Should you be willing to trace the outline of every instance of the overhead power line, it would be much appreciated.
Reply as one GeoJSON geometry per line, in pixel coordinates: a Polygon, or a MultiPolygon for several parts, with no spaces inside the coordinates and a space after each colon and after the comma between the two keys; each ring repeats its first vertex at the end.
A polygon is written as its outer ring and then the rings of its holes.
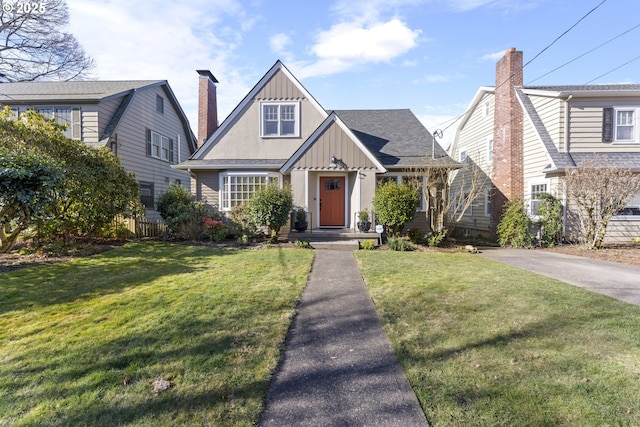
{"type": "Polygon", "coordinates": [[[586,85],[601,78],[635,61],[639,59],[640,59],[640,56],[636,56],[636,57],[620,65],[595,78],[591,80],[584,84],[586,85]]]}
{"type": "Polygon", "coordinates": [[[526,84],[528,85],[564,67],[594,51],[617,39],[630,32],[640,27],[640,24],[639,24],[623,32],[601,44],[587,51],[582,54],[559,66],[529,82],[526,84]]]}

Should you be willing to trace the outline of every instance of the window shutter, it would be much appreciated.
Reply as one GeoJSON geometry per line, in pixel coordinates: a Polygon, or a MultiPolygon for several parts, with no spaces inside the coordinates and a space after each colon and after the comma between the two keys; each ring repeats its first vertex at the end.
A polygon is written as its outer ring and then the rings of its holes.
{"type": "Polygon", "coordinates": [[[169,162],[173,163],[174,161],[174,141],[173,139],[169,139],[169,162]]]}
{"type": "Polygon", "coordinates": [[[70,122],[71,130],[71,139],[82,140],[81,129],[81,112],[80,108],[74,107],[71,112],[71,124],[70,122]]]}
{"type": "Polygon", "coordinates": [[[151,130],[148,128],[146,128],[146,154],[147,156],[151,156],[152,155],[151,136],[151,130]]]}
{"type": "Polygon", "coordinates": [[[603,142],[613,142],[613,115],[614,109],[609,107],[610,108],[603,108],[603,115],[602,134],[602,138],[603,142]]]}

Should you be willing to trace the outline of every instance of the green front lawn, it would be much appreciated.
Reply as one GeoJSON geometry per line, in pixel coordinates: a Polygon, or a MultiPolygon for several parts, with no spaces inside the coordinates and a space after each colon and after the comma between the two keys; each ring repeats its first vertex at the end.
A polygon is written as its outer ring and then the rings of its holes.
{"type": "Polygon", "coordinates": [[[178,245],[137,243],[96,256],[60,264],[26,269],[0,275],[0,425],[24,426],[203,425],[252,425],[258,419],[271,375],[277,365],[284,338],[312,262],[313,252],[292,249],[240,250],[178,245]],[[153,381],[160,377],[171,382],[171,389],[153,394],[153,381]]]}
{"type": "Polygon", "coordinates": [[[640,425],[640,308],[540,276],[467,254],[380,252],[359,251],[356,256],[378,311],[396,352],[432,426],[455,426],[640,425]]]}

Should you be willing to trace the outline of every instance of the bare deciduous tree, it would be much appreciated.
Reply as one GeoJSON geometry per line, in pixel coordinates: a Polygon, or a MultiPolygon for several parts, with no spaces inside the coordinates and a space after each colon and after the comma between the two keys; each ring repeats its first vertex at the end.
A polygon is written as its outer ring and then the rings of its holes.
{"type": "Polygon", "coordinates": [[[468,210],[479,198],[483,197],[489,178],[480,167],[469,159],[467,163],[459,167],[420,167],[411,169],[410,174],[414,177],[422,192],[423,197],[426,203],[426,209],[427,221],[433,231],[445,230],[447,236],[451,235],[468,210]]]}
{"type": "Polygon", "coordinates": [[[566,172],[565,181],[568,200],[570,218],[576,223],[580,240],[589,247],[596,249],[602,246],[610,219],[630,202],[640,191],[640,176],[629,170],[613,166],[603,157],[596,157],[583,163],[577,168],[566,172]]]}
{"type": "Polygon", "coordinates": [[[49,0],[38,3],[26,2],[3,2],[0,12],[0,73],[4,80],[11,82],[49,80],[72,80],[84,77],[93,68],[93,61],[84,51],[74,36],[62,30],[69,21],[68,9],[65,0],[49,0]]]}

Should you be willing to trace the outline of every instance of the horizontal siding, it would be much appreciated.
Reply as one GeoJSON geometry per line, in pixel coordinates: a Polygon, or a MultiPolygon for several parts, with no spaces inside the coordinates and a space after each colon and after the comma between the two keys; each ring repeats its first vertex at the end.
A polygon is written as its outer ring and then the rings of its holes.
{"type": "Polygon", "coordinates": [[[640,144],[630,144],[606,143],[602,141],[602,131],[603,109],[609,107],[640,106],[640,100],[631,98],[611,99],[613,98],[602,98],[602,99],[570,101],[570,106],[569,147],[571,152],[640,152],[640,144]]]}
{"type": "Polygon", "coordinates": [[[620,219],[612,218],[608,226],[605,238],[605,243],[624,243],[628,244],[633,242],[636,239],[640,238],[640,218],[628,218],[620,219]]]}
{"type": "MultiPolygon", "coordinates": [[[[466,150],[468,161],[476,164],[482,171],[486,180],[486,188],[490,190],[491,184],[490,180],[492,165],[492,160],[489,155],[488,146],[489,139],[493,137],[494,109],[494,93],[484,95],[474,110],[463,128],[459,131],[457,144],[455,152],[451,153],[454,160],[459,160],[461,151],[466,150]]],[[[466,212],[459,225],[460,229],[470,228],[483,232],[488,231],[490,217],[485,215],[484,192],[478,199],[474,201],[472,209],[466,212]]],[[[463,169],[453,174],[451,186],[454,192],[465,182],[469,181],[470,177],[463,169]]]]}
{"type": "Polygon", "coordinates": [[[542,122],[553,141],[556,147],[560,151],[565,151],[565,130],[564,101],[556,98],[543,97],[539,96],[529,96],[542,122]]]}
{"type": "Polygon", "coordinates": [[[86,105],[81,107],[81,119],[82,141],[88,143],[98,143],[101,132],[98,119],[99,117],[98,107],[93,105],[91,106],[86,105]]]}
{"type": "MultiPolygon", "coordinates": [[[[182,141],[180,157],[183,161],[189,157],[189,151],[186,143],[187,139],[179,115],[172,107],[161,87],[153,87],[137,91],[116,130],[118,145],[117,154],[126,169],[134,172],[138,181],[150,182],[154,183],[155,200],[168,189],[169,185],[178,181],[185,187],[190,190],[190,177],[188,173],[172,169],[170,162],[146,156],[146,138],[145,129],[148,128],[154,131],[174,140],[174,148],[178,143],[178,136],[182,141]],[[156,113],[156,98],[157,94],[164,98],[164,114],[156,113]]],[[[147,215],[153,218],[154,212],[148,210],[147,215]]],[[[118,104],[110,104],[108,106],[117,108],[118,104]]],[[[177,155],[173,163],[177,164],[177,155]]]]}

